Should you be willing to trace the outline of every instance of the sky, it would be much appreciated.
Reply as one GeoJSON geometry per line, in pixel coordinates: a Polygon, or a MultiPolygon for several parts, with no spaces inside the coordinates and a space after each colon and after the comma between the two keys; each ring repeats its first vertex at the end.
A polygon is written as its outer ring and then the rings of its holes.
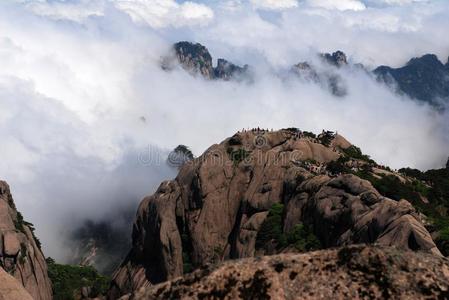
{"type": "Polygon", "coordinates": [[[154,192],[161,181],[175,177],[177,172],[164,162],[168,152],[179,144],[189,145],[197,157],[209,147],[243,128],[253,127],[274,128],[294,127],[319,132],[323,129],[336,130],[379,162],[397,168],[408,166],[425,169],[443,166],[449,154],[448,115],[394,93],[391,88],[376,82],[366,71],[348,68],[337,71],[342,77],[349,94],[339,99],[320,85],[298,80],[284,80],[279,75],[298,62],[316,60],[316,53],[343,50],[352,63],[362,63],[369,69],[380,65],[401,66],[413,57],[433,52],[446,64],[449,54],[449,41],[446,30],[449,26],[449,1],[416,0],[301,0],[234,0],[212,1],[138,0],[79,0],[75,1],[11,0],[0,2],[0,177],[11,185],[17,208],[35,225],[46,255],[65,260],[64,237],[85,219],[104,220],[123,207],[137,204],[143,196],[154,192]],[[179,68],[171,72],[161,71],[160,61],[174,43],[181,40],[199,42],[208,47],[214,60],[223,57],[235,63],[252,65],[255,73],[254,83],[211,81],[191,76],[179,68]]]}

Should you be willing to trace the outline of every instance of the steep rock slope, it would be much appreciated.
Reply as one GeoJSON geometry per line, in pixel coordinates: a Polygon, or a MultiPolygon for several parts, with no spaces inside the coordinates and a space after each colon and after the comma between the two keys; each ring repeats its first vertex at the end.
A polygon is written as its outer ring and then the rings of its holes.
{"type": "Polygon", "coordinates": [[[122,297],[131,300],[156,299],[447,299],[449,295],[449,263],[446,259],[421,253],[399,251],[394,248],[374,246],[352,246],[339,249],[325,250],[303,254],[285,254],[227,262],[215,269],[206,267],[180,278],[145,289],[141,289],[133,295],[122,297]]]}
{"type": "Polygon", "coordinates": [[[0,300],[31,300],[33,299],[29,293],[25,289],[16,279],[7,273],[0,267],[0,300]]]}
{"type": "MultiPolygon", "coordinates": [[[[284,207],[282,214],[283,233],[288,234],[299,224],[304,224],[311,228],[324,248],[359,243],[377,243],[402,249],[422,250],[441,255],[412,205],[405,200],[395,201],[381,196],[369,182],[351,174],[330,171],[330,165],[345,155],[353,146],[340,135],[325,131],[317,137],[310,133],[289,129],[272,132],[256,129],[238,133],[219,144],[211,146],[202,156],[184,165],[181,169],[176,179],[162,183],[155,194],[144,199],[139,207],[133,230],[133,247],[125,261],[115,273],[109,297],[113,298],[181,275],[192,267],[196,268],[206,263],[214,263],[224,260],[290,251],[289,247],[282,247],[274,238],[273,245],[255,246],[273,205],[282,203],[284,207]]],[[[352,159],[345,162],[355,168],[359,165],[376,163],[352,159]]]]}
{"type": "Polygon", "coordinates": [[[429,102],[433,104],[437,104],[441,101],[447,101],[449,97],[449,62],[445,65],[441,62],[439,60],[436,55],[428,54],[421,57],[411,59],[405,66],[398,68],[393,68],[386,66],[381,66],[374,70],[374,73],[383,81],[396,83],[399,90],[413,98],[423,101],[429,102]]]}
{"type": "Polygon", "coordinates": [[[52,299],[52,292],[51,283],[48,277],[47,271],[47,267],[44,256],[40,248],[38,240],[34,236],[32,224],[25,222],[22,216],[16,209],[8,184],[4,181],[0,181],[0,246],[0,265],[3,269],[14,277],[18,282],[22,284],[32,297],[37,300],[43,300],[52,299]]]}

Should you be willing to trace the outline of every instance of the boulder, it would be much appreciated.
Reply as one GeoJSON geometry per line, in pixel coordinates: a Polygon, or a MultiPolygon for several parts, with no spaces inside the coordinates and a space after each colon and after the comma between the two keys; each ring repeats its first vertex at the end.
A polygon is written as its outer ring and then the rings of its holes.
{"type": "Polygon", "coordinates": [[[3,251],[4,255],[9,256],[17,256],[20,250],[21,246],[21,244],[18,237],[18,233],[14,231],[8,231],[4,233],[3,238],[3,251]]]}

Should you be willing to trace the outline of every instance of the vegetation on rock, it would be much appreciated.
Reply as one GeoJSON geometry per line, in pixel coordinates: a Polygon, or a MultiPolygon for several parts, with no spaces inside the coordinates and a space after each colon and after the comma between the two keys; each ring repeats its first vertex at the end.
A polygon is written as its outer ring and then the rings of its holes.
{"type": "Polygon", "coordinates": [[[244,148],[240,148],[236,150],[231,149],[233,148],[228,148],[227,150],[231,160],[234,162],[234,165],[238,165],[239,163],[243,161],[248,157],[249,157],[250,153],[246,150],[244,148]]]}
{"type": "Polygon", "coordinates": [[[279,203],[275,203],[270,209],[267,217],[263,223],[257,235],[256,244],[256,249],[260,249],[269,243],[273,241],[276,243],[278,248],[286,246],[287,242],[285,235],[283,234],[282,223],[282,214],[284,209],[284,205],[279,203]]]}
{"type": "Polygon", "coordinates": [[[356,159],[364,161],[371,163],[375,163],[374,162],[370,157],[371,156],[363,154],[360,148],[356,146],[353,145],[345,149],[342,149],[343,153],[348,157],[354,159],[356,159]]]}
{"type": "Polygon", "coordinates": [[[300,252],[304,252],[321,249],[321,243],[308,226],[302,223],[299,223],[294,226],[291,232],[287,234],[287,243],[294,246],[296,250],[300,252]]]}
{"type": "Polygon", "coordinates": [[[321,245],[319,240],[314,234],[310,227],[302,223],[299,223],[294,226],[290,232],[286,233],[283,230],[283,217],[284,205],[276,202],[271,208],[267,217],[258,233],[256,240],[256,249],[262,249],[267,245],[274,244],[278,250],[292,245],[297,251],[302,252],[321,249],[321,245]]]}
{"type": "Polygon", "coordinates": [[[107,277],[100,274],[91,266],[85,266],[65,265],[56,263],[52,258],[47,258],[46,260],[48,267],[48,274],[53,284],[53,294],[54,300],[69,300],[76,299],[77,294],[79,294],[81,289],[87,286],[90,290],[89,297],[96,297],[100,295],[105,294],[109,286],[110,278],[107,277]]]}

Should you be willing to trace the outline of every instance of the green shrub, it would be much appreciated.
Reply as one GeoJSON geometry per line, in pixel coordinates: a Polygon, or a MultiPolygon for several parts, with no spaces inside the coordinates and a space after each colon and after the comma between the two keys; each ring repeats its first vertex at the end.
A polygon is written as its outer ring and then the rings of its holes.
{"type": "Polygon", "coordinates": [[[325,146],[328,147],[329,147],[334,137],[332,136],[334,135],[326,134],[322,134],[319,139],[320,143],[325,146]]]}
{"type": "Polygon", "coordinates": [[[342,149],[342,152],[348,157],[354,159],[362,160],[370,163],[374,163],[374,161],[369,156],[362,153],[361,149],[356,146],[353,145],[345,149],[342,149]]]}
{"type": "Polygon", "coordinates": [[[337,159],[337,160],[329,162],[326,167],[327,170],[333,174],[348,173],[352,172],[351,171],[345,164],[349,159],[346,157],[342,156],[337,159]]]}
{"type": "Polygon", "coordinates": [[[303,131],[303,134],[305,137],[316,138],[316,136],[313,132],[303,131]]]}
{"type": "Polygon", "coordinates": [[[100,274],[91,266],[81,266],[57,264],[52,258],[47,258],[48,273],[53,285],[53,300],[70,300],[74,299],[77,292],[83,287],[92,287],[91,296],[95,297],[101,295],[105,294],[109,286],[110,278],[107,277],[100,274]]]}
{"type": "Polygon", "coordinates": [[[24,226],[23,228],[24,223],[24,219],[22,214],[19,212],[17,212],[17,220],[14,220],[15,229],[21,232],[24,232],[24,226]]]}
{"type": "Polygon", "coordinates": [[[256,239],[256,249],[260,249],[264,247],[268,243],[272,241],[276,243],[278,248],[283,247],[287,244],[286,238],[283,233],[282,222],[282,217],[284,205],[279,203],[275,203],[270,209],[269,212],[258,233],[256,239]]]}
{"type": "Polygon", "coordinates": [[[188,160],[192,160],[194,159],[194,155],[193,154],[189,148],[190,147],[180,144],[182,145],[178,145],[174,150],[175,153],[178,153],[184,155],[188,160]]]}
{"type": "Polygon", "coordinates": [[[381,178],[374,181],[374,185],[381,194],[386,196],[392,199],[397,200],[406,199],[410,201],[415,202],[421,201],[421,198],[418,192],[416,192],[411,184],[407,184],[402,182],[397,176],[391,175],[383,176],[381,178]]]}
{"type": "Polygon", "coordinates": [[[281,249],[291,245],[295,247],[298,251],[303,252],[322,248],[320,242],[309,227],[301,223],[295,225],[291,231],[287,234],[283,232],[283,219],[282,219],[284,208],[283,204],[276,203],[270,208],[269,212],[258,233],[256,239],[256,249],[262,249],[266,246],[274,242],[276,249],[281,250],[281,249]]]}
{"type": "Polygon", "coordinates": [[[283,130],[293,133],[299,133],[300,131],[300,129],[298,128],[292,127],[288,127],[290,128],[286,128],[283,130]]]}
{"type": "Polygon", "coordinates": [[[298,251],[303,252],[314,250],[317,250],[321,248],[321,244],[317,237],[313,233],[311,229],[307,226],[301,223],[295,225],[291,232],[287,236],[287,243],[294,246],[298,251]]]}
{"type": "Polygon", "coordinates": [[[33,224],[24,220],[23,215],[19,212],[17,210],[17,220],[14,220],[14,223],[15,229],[21,232],[26,234],[24,227],[24,225],[29,227],[35,242],[38,248],[41,249],[41,244],[40,240],[36,237],[35,233],[35,229],[33,224]]]}
{"type": "Polygon", "coordinates": [[[249,152],[242,148],[236,149],[238,150],[233,150],[232,148],[228,148],[228,153],[230,157],[230,158],[234,163],[234,165],[238,165],[239,163],[243,161],[248,157],[249,157],[249,152]]]}
{"type": "Polygon", "coordinates": [[[423,173],[419,170],[418,169],[406,168],[402,168],[398,170],[398,172],[410,177],[416,178],[417,179],[421,179],[423,177],[423,173]]]}

